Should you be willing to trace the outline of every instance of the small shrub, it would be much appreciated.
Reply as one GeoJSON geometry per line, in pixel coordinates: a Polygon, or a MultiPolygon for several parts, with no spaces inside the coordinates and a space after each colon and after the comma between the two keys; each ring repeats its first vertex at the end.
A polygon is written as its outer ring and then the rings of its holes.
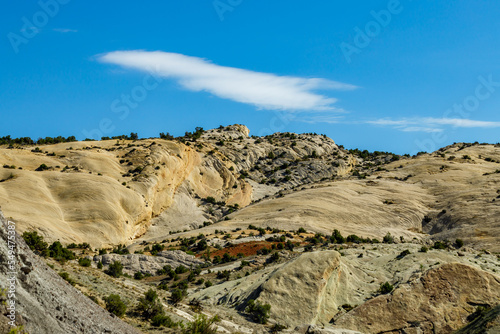
{"type": "Polygon", "coordinates": [[[270,333],[274,334],[282,331],[287,328],[287,327],[278,323],[274,324],[273,327],[271,327],[270,332],[270,333]]]}
{"type": "Polygon", "coordinates": [[[159,314],[164,314],[163,307],[155,290],[153,289],[149,289],[144,296],[139,299],[139,304],[137,309],[142,315],[146,319],[151,319],[155,316],[159,314]]]}
{"type": "Polygon", "coordinates": [[[396,258],[399,260],[412,253],[408,250],[405,250],[401,252],[396,258]]]}
{"type": "Polygon", "coordinates": [[[178,327],[178,323],[174,322],[169,316],[162,314],[156,314],[151,320],[151,325],[157,327],[161,327],[176,328],[178,327]]]}
{"type": "Polygon", "coordinates": [[[394,239],[392,235],[389,232],[384,236],[383,241],[384,243],[388,243],[390,244],[394,243],[394,239]]]}
{"type": "Polygon", "coordinates": [[[42,164],[37,168],[36,167],[35,171],[44,171],[50,169],[47,165],[43,164],[42,164]]]}
{"type": "Polygon", "coordinates": [[[30,248],[34,252],[39,255],[46,256],[48,255],[48,244],[44,241],[43,237],[39,235],[36,231],[30,232],[25,231],[22,236],[26,243],[30,248]]]}
{"type": "Polygon", "coordinates": [[[266,324],[269,317],[269,313],[271,308],[271,305],[267,304],[262,304],[258,301],[256,302],[252,299],[248,301],[245,311],[250,314],[250,315],[255,322],[262,324],[266,324]]]}
{"type": "Polygon", "coordinates": [[[173,304],[176,305],[182,301],[186,296],[187,295],[186,290],[182,289],[174,289],[171,294],[171,295],[170,299],[173,304]]]}
{"type": "Polygon", "coordinates": [[[115,316],[121,317],[125,314],[127,307],[125,303],[121,300],[120,296],[115,294],[112,294],[107,297],[104,300],[106,304],[106,310],[107,310],[111,313],[117,315],[115,316]]]}
{"type": "Polygon", "coordinates": [[[386,283],[381,284],[379,291],[383,294],[387,294],[393,291],[394,287],[388,282],[384,282],[386,283]]]}
{"type": "Polygon", "coordinates": [[[106,274],[107,274],[113,277],[117,278],[123,275],[123,266],[120,261],[114,261],[113,263],[108,266],[110,267],[106,270],[106,274]]]}
{"type": "Polygon", "coordinates": [[[74,286],[76,282],[72,279],[70,277],[68,273],[66,272],[63,272],[59,273],[59,276],[63,278],[65,280],[70,284],[74,286]]]}
{"type": "Polygon", "coordinates": [[[79,265],[85,267],[90,267],[91,265],[91,260],[87,258],[80,258],[78,261],[79,265]]]}
{"type": "Polygon", "coordinates": [[[428,247],[424,246],[422,246],[420,250],[420,252],[426,253],[428,251],[428,247]]]}
{"type": "Polygon", "coordinates": [[[456,239],[455,243],[458,248],[459,248],[463,247],[464,243],[462,239],[456,239]]]}
{"type": "Polygon", "coordinates": [[[447,244],[445,242],[441,241],[436,241],[433,246],[432,248],[440,250],[446,249],[447,248],[447,244]]]}
{"type": "Polygon", "coordinates": [[[60,242],[56,240],[48,249],[48,255],[56,260],[60,262],[63,262],[67,260],[74,260],[76,257],[74,253],[66,248],[64,248],[60,242]]]}
{"type": "Polygon", "coordinates": [[[185,329],[183,330],[183,334],[217,334],[217,328],[214,323],[219,321],[219,317],[215,316],[209,319],[205,314],[201,314],[196,317],[194,321],[189,323],[185,329]]]}
{"type": "Polygon", "coordinates": [[[219,271],[217,274],[217,279],[222,279],[228,281],[230,278],[230,271],[226,270],[222,271],[219,271]]]}

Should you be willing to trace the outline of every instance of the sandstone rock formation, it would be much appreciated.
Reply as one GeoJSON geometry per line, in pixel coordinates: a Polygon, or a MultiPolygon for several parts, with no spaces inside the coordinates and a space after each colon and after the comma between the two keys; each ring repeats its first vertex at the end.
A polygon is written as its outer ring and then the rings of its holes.
{"type": "MultiPolygon", "coordinates": [[[[15,294],[16,314],[16,325],[21,326],[30,333],[47,334],[87,333],[91,334],[98,333],[137,333],[139,332],[116,317],[112,317],[109,313],[73,287],[64,280],[35,255],[31,251],[20,235],[16,235],[15,242],[15,277],[17,282],[15,294]]],[[[9,253],[8,242],[8,229],[6,220],[0,211],[0,289],[9,288],[7,279],[11,277],[11,270],[8,266],[9,253]]],[[[4,334],[13,328],[7,323],[11,320],[2,313],[0,317],[0,328],[4,334]]]]}
{"type": "Polygon", "coordinates": [[[167,265],[169,265],[174,269],[181,265],[187,268],[195,267],[203,264],[203,261],[193,256],[177,250],[178,251],[163,251],[158,253],[157,256],[149,256],[138,254],[129,254],[125,255],[113,254],[97,255],[93,257],[93,261],[96,263],[100,261],[106,266],[116,261],[122,262],[124,272],[132,275],[137,272],[148,273],[152,275],[155,275],[157,271],[167,265]]]}
{"type": "Polygon", "coordinates": [[[473,321],[463,328],[456,332],[456,334],[496,334],[500,333],[500,303],[499,305],[487,311],[480,312],[477,317],[473,321]]]}
{"type": "Polygon", "coordinates": [[[353,329],[368,333],[437,333],[450,333],[464,326],[469,315],[474,312],[475,307],[487,305],[492,306],[498,304],[500,297],[500,278],[498,277],[463,264],[450,263],[430,270],[419,279],[397,287],[392,293],[375,297],[336,320],[334,324],[340,328],[353,329]]]}

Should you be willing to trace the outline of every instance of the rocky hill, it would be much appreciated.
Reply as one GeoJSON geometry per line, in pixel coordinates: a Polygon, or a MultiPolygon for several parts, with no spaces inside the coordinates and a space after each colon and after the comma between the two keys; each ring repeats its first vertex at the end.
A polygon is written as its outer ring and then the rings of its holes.
{"type": "Polygon", "coordinates": [[[264,137],[250,137],[248,129],[240,124],[212,130],[189,133],[184,137],[168,140],[162,139],[85,141],[35,147],[20,146],[0,149],[0,202],[6,215],[17,221],[21,230],[35,229],[50,240],[60,239],[65,242],[88,242],[95,246],[129,243],[134,240],[161,240],[172,232],[196,230],[200,226],[216,223],[223,229],[252,224],[263,227],[303,226],[315,231],[324,232],[337,228],[346,233],[359,233],[368,237],[381,237],[388,232],[409,238],[422,238],[424,233],[442,239],[462,238],[480,247],[498,249],[499,209],[500,147],[494,145],[456,144],[432,153],[410,158],[379,152],[347,151],[323,135],[280,133],[264,137]]]}
{"type": "Polygon", "coordinates": [[[34,255],[21,236],[17,234],[9,234],[8,222],[0,211],[0,288],[2,292],[1,298],[0,333],[7,333],[93,333],[139,333],[135,329],[110,314],[74,288],[43,262],[38,256],[34,255]],[[15,300],[15,326],[9,323],[14,319],[9,318],[11,301],[15,300]],[[15,289],[11,289],[11,282],[16,282],[15,289]],[[9,297],[10,293],[15,295],[14,300],[9,297]],[[8,261],[13,261],[12,268],[8,261]],[[13,250],[13,258],[10,257],[13,250]]]}
{"type": "Polygon", "coordinates": [[[106,332],[189,333],[203,314],[214,322],[211,327],[223,333],[439,333],[496,331],[500,290],[500,145],[455,143],[438,151],[410,157],[381,152],[347,150],[324,135],[280,133],[264,137],[253,137],[242,124],[204,131],[200,129],[177,138],[162,134],[162,138],[134,140],[124,138],[33,146],[15,145],[0,147],[0,204],[6,216],[16,223],[17,232],[37,231],[47,243],[37,257],[20,241],[19,270],[21,324],[32,333],[74,332],[106,332]],[[108,315],[106,299],[111,294],[120,295],[128,310],[122,317],[131,327],[108,315]],[[162,318],[146,317],[141,302],[149,288],[157,293],[162,318]],[[67,246],[67,259],[53,251],[67,246]],[[56,274],[64,272],[74,288],[56,274]],[[77,308],[81,308],[86,320],[77,317],[77,308]],[[54,315],[42,320],[41,311],[54,315]],[[123,267],[114,271],[117,262],[123,267]]]}
{"type": "Polygon", "coordinates": [[[89,242],[96,246],[128,242],[144,234],[151,225],[161,227],[162,231],[192,229],[206,221],[216,222],[235,205],[242,207],[263,196],[274,193],[287,186],[302,184],[344,173],[349,170],[350,158],[345,152],[339,150],[332,140],[324,137],[303,135],[293,141],[297,144],[285,146],[284,140],[255,138],[248,137],[248,128],[237,125],[216,130],[207,131],[198,139],[182,138],[176,140],[148,139],[136,141],[120,140],[74,142],[36,147],[20,146],[0,149],[0,162],[4,168],[0,170],[0,202],[5,214],[17,220],[21,230],[36,229],[48,238],[69,242],[89,242]],[[221,203],[220,207],[205,209],[203,199],[214,198],[214,203],[221,203]],[[257,169],[247,181],[246,177],[252,168],[257,169]],[[307,160],[310,155],[315,156],[310,167],[307,160]],[[333,152],[341,152],[340,157],[329,157],[333,152]],[[286,160],[292,164],[288,169],[283,167],[286,160]],[[324,159],[317,159],[321,156],[329,156],[324,159]],[[308,172],[313,167],[316,173],[308,172]]]}

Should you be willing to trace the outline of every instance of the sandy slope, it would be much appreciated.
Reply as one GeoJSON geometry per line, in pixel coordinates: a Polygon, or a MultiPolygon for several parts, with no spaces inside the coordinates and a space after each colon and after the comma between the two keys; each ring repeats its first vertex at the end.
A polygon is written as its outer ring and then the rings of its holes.
{"type": "Polygon", "coordinates": [[[50,240],[59,239],[65,242],[88,242],[95,246],[145,240],[161,240],[168,237],[171,231],[188,230],[187,235],[218,229],[230,229],[252,225],[290,230],[302,227],[314,231],[329,233],[336,228],[345,235],[353,233],[366,237],[380,238],[390,231],[393,235],[421,239],[425,233],[434,237],[452,240],[461,238],[471,245],[500,251],[500,172],[500,147],[493,145],[472,145],[456,144],[434,153],[392,162],[392,156],[382,155],[369,161],[341,149],[328,137],[313,135],[276,134],[265,138],[249,137],[247,127],[237,125],[208,131],[195,143],[160,140],[77,142],[40,147],[42,152],[32,152],[32,147],[9,149],[0,147],[0,165],[16,165],[15,169],[0,168],[0,204],[6,215],[18,220],[21,230],[37,229],[50,240]],[[234,203],[242,209],[230,215],[228,221],[222,219],[234,203]],[[204,199],[210,196],[225,205],[208,204],[204,199]],[[368,176],[360,180],[351,174],[355,170],[368,176]],[[216,224],[201,230],[195,230],[206,221],[216,224]],[[48,165],[49,171],[35,171],[41,164],[48,165]]]}

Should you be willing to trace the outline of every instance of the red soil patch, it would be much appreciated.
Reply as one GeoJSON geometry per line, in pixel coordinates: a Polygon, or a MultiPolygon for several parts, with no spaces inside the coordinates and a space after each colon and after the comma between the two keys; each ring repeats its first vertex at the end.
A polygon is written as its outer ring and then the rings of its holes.
{"type": "MultiPolygon", "coordinates": [[[[233,246],[221,249],[222,250],[211,251],[210,256],[212,258],[218,255],[222,257],[225,253],[229,253],[232,256],[236,256],[240,253],[244,254],[245,257],[253,255],[256,255],[257,251],[265,247],[266,248],[271,249],[271,244],[278,244],[275,242],[253,241],[251,242],[238,244],[233,246]]],[[[200,257],[204,254],[198,254],[197,257],[200,257]]]]}

